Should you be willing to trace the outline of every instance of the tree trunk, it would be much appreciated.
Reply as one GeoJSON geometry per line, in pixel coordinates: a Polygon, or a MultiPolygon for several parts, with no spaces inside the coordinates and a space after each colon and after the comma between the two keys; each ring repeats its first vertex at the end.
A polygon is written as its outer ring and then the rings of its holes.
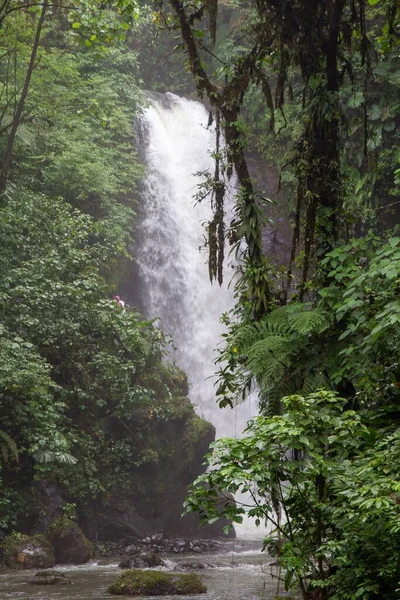
{"type": "Polygon", "coordinates": [[[41,33],[49,2],[45,1],[42,8],[37,27],[29,64],[25,79],[24,84],[12,124],[10,133],[8,139],[5,157],[2,165],[0,177],[0,194],[4,193],[7,183],[8,175],[12,160],[15,138],[19,124],[20,124],[25,103],[29,88],[32,73],[34,69],[37,52],[39,46],[41,33]]]}

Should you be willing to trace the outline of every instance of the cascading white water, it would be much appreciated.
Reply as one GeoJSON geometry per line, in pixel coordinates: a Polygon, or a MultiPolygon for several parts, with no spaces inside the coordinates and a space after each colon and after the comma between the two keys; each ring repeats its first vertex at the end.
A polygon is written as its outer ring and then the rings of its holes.
{"type": "Polygon", "coordinates": [[[166,93],[165,99],[153,98],[143,117],[146,131],[145,156],[147,171],[142,194],[143,220],[141,224],[141,240],[136,255],[141,288],[144,292],[144,305],[149,316],[159,316],[162,330],[171,334],[176,348],[173,357],[177,363],[188,375],[190,387],[189,395],[198,413],[216,426],[216,437],[241,435],[249,418],[258,411],[247,402],[233,409],[220,410],[216,403],[214,371],[215,348],[220,342],[224,329],[219,320],[222,313],[230,309],[234,304],[233,291],[228,286],[232,273],[226,265],[224,283],[220,288],[217,284],[211,285],[208,276],[207,255],[204,249],[204,230],[202,223],[208,221],[212,213],[208,203],[195,204],[193,197],[202,178],[194,174],[206,170],[214,171],[211,153],[215,150],[215,132],[207,127],[208,115],[204,105],[166,93]]]}

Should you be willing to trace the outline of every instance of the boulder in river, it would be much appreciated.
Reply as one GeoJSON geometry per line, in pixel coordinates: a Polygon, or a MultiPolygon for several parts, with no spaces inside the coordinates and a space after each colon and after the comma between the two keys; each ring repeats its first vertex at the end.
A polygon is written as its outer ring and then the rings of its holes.
{"type": "Polygon", "coordinates": [[[122,553],[128,555],[133,555],[140,554],[142,551],[142,546],[138,544],[132,544],[123,548],[122,553]]]}
{"type": "Polygon", "coordinates": [[[195,595],[205,593],[207,590],[197,574],[174,574],[157,571],[127,570],[119,575],[114,583],[108,588],[108,592],[116,595],[139,596],[195,595]]]}
{"type": "Polygon", "coordinates": [[[177,570],[185,570],[194,571],[206,569],[211,568],[215,568],[214,564],[200,562],[198,561],[183,561],[178,564],[177,570]]]}
{"type": "Polygon", "coordinates": [[[53,545],[41,535],[36,535],[31,537],[17,534],[7,537],[3,543],[3,559],[6,566],[17,569],[28,569],[49,568],[55,565],[55,557],[53,545]]]}
{"type": "Polygon", "coordinates": [[[166,563],[155,553],[150,551],[151,552],[144,552],[139,554],[135,554],[123,560],[119,565],[120,568],[129,569],[153,568],[155,567],[162,566],[166,563]]]}
{"type": "Polygon", "coordinates": [[[76,523],[65,517],[61,517],[52,524],[48,531],[48,537],[54,548],[55,556],[56,563],[73,564],[84,564],[94,557],[94,551],[93,546],[76,523]]]}
{"type": "Polygon", "coordinates": [[[72,583],[63,572],[59,571],[52,571],[41,571],[36,573],[34,579],[29,581],[29,585],[68,585],[72,583]]]}

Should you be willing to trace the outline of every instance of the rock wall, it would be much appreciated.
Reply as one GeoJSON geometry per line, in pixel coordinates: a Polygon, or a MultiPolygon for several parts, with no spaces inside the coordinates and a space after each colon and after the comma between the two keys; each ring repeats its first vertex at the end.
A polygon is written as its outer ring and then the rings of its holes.
{"type": "Polygon", "coordinates": [[[208,450],[209,445],[215,438],[215,430],[213,426],[196,415],[190,401],[183,396],[180,400],[183,416],[159,424],[154,435],[154,448],[163,456],[157,465],[136,470],[135,483],[129,492],[114,491],[107,504],[94,502],[87,507],[80,508],[80,522],[89,538],[100,542],[125,540],[127,543],[160,533],[167,537],[185,536],[183,537],[209,538],[223,536],[222,528],[227,522],[216,523],[210,526],[200,526],[198,515],[190,514],[182,517],[183,505],[190,484],[204,470],[203,459],[208,450]]]}

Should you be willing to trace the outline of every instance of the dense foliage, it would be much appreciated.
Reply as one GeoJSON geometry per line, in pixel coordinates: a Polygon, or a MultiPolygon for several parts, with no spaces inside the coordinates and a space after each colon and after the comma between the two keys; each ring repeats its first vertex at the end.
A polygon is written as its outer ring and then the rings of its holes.
{"type": "Polygon", "coordinates": [[[141,6],[131,1],[78,0],[71,5],[29,4],[6,0],[0,9],[0,196],[0,307],[0,425],[1,527],[11,530],[28,509],[35,479],[49,477],[67,488],[71,499],[107,498],[111,491],[131,484],[137,467],[156,464],[163,452],[154,435],[158,423],[181,416],[191,408],[180,400],[186,388],[183,374],[163,361],[163,334],[131,308],[121,309],[112,299],[122,258],[126,257],[134,211],[134,189],[142,171],[132,144],[132,119],[143,104],[140,88],[191,90],[187,75],[181,76],[182,55],[171,56],[172,46],[182,49],[197,92],[209,100],[216,123],[215,171],[206,174],[200,201],[210,192],[215,215],[207,227],[210,278],[222,281],[227,237],[236,255],[236,308],[223,317],[228,329],[218,362],[218,395],[221,406],[233,405],[251,390],[258,390],[262,415],[252,420],[243,439],[217,441],[208,460],[213,469],[198,479],[186,503],[187,510],[200,511],[204,522],[225,516],[239,523],[245,512],[270,528],[263,546],[277,553],[285,587],[299,589],[305,600],[396,600],[400,586],[399,473],[400,316],[399,163],[399,4],[391,0],[259,0],[255,2],[164,0],[141,6]],[[266,251],[265,238],[275,216],[289,216],[292,238],[286,258],[278,265],[266,251]],[[262,170],[267,163],[279,172],[280,206],[251,173],[248,156],[256,153],[262,170]],[[235,168],[239,188],[232,221],[225,223],[224,193],[235,168]],[[251,494],[248,508],[223,496],[240,490],[251,494]],[[170,77],[161,65],[165,53],[170,77]]]}
{"type": "Polygon", "coordinates": [[[299,585],[305,598],[324,597],[325,593],[336,600],[367,598],[391,599],[396,597],[400,564],[399,532],[400,504],[400,484],[398,477],[400,442],[399,432],[387,433],[376,443],[371,443],[371,432],[363,423],[359,413],[345,409],[346,401],[332,393],[322,391],[305,397],[297,395],[284,398],[285,413],[281,416],[257,417],[251,421],[245,437],[239,440],[223,439],[216,442],[208,459],[211,466],[210,472],[200,477],[186,504],[187,509],[200,511],[205,521],[219,518],[221,512],[231,517],[234,522],[241,522],[246,512],[260,521],[269,521],[271,535],[264,538],[264,545],[277,553],[285,574],[283,579],[287,589],[293,584],[299,585]],[[248,509],[230,502],[216,506],[216,490],[249,492],[253,507],[248,509]]]}
{"type": "Polygon", "coordinates": [[[285,588],[299,588],[304,599],[397,598],[399,565],[399,344],[397,325],[399,318],[398,159],[399,3],[376,0],[295,2],[190,2],[174,0],[161,3],[160,17],[173,31],[177,30],[199,93],[207,96],[217,115],[217,128],[225,133],[225,151],[217,140],[215,172],[206,177],[215,212],[209,227],[210,275],[220,280],[224,237],[234,245],[237,257],[236,308],[223,318],[228,330],[218,361],[218,393],[220,406],[233,405],[253,389],[259,393],[262,416],[252,421],[242,440],[220,440],[208,460],[213,469],[198,480],[187,502],[187,509],[200,511],[205,521],[218,519],[221,513],[239,522],[245,512],[269,524],[284,572],[285,588]],[[291,216],[292,241],[283,263],[277,265],[264,243],[274,215],[281,218],[286,209],[291,216]],[[279,171],[281,208],[271,207],[268,200],[276,191],[262,189],[262,175],[251,178],[248,158],[256,151],[279,171]],[[234,218],[225,232],[223,194],[233,166],[240,184],[234,218]],[[218,500],[225,490],[251,492],[250,508],[218,500]]]}
{"type": "Polygon", "coordinates": [[[84,505],[94,500],[106,504],[111,493],[137,487],[140,468],[157,465],[163,453],[160,423],[194,418],[194,411],[183,397],[187,394],[185,375],[164,360],[165,344],[161,331],[130,307],[122,309],[113,299],[123,260],[128,261],[135,202],[135,187],[143,172],[133,142],[133,119],[145,103],[140,90],[136,52],[129,48],[129,26],[139,26],[139,11],[134,3],[76,3],[76,8],[47,5],[26,8],[12,1],[3,3],[0,69],[0,152],[3,190],[0,209],[0,527],[8,531],[20,526],[31,527],[39,510],[34,483],[43,479],[57,482],[69,501],[84,505]]]}

